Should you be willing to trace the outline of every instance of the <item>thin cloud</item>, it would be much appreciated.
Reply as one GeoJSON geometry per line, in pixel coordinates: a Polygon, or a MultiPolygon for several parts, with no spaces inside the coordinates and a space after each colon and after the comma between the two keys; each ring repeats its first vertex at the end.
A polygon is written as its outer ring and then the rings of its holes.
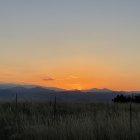
{"type": "Polygon", "coordinates": [[[51,77],[50,78],[49,76],[42,79],[44,81],[54,81],[55,79],[51,77]]]}
{"type": "Polygon", "coordinates": [[[72,79],[78,79],[78,77],[74,75],[70,75],[69,78],[72,79]]]}

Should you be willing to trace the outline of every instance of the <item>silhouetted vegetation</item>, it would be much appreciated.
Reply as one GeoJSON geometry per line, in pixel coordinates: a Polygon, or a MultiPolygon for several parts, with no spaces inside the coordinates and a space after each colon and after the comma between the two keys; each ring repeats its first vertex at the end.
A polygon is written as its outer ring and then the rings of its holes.
{"type": "Polygon", "coordinates": [[[124,95],[120,94],[122,95],[118,95],[112,100],[115,102],[124,103],[131,102],[140,103],[140,95],[130,96],[131,95],[127,96],[124,95]]]}

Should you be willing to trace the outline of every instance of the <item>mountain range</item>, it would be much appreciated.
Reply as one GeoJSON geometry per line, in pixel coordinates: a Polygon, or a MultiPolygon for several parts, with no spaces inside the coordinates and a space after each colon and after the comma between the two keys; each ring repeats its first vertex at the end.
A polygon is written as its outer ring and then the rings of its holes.
{"type": "Polygon", "coordinates": [[[115,91],[108,89],[105,88],[101,89],[94,88],[86,90],[68,90],[52,87],[46,87],[34,85],[18,84],[0,84],[0,101],[14,101],[16,95],[18,96],[18,100],[33,101],[53,101],[55,97],[56,97],[58,101],[66,101],[73,102],[71,101],[86,102],[111,102],[116,96],[121,94],[125,95],[134,94],[140,94],[140,92],[138,91],[126,92],[128,91],[115,91]]]}

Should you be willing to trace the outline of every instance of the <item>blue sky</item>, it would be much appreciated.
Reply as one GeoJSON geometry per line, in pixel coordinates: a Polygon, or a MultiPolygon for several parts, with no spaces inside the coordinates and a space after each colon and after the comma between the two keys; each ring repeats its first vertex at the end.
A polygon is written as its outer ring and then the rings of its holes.
{"type": "MultiPolygon", "coordinates": [[[[138,89],[140,82],[140,64],[139,66],[140,58],[139,54],[140,50],[140,27],[139,29],[140,19],[139,15],[140,11],[140,1],[138,0],[86,0],[23,0],[25,1],[17,0],[4,0],[0,2],[0,58],[1,76],[0,74],[1,81],[14,82],[34,82],[47,85],[57,86],[56,82],[43,83],[39,80],[40,76],[38,75],[50,75],[57,78],[66,77],[72,74],[76,76],[79,75],[79,81],[70,81],[74,85],[79,85],[87,87],[95,86],[98,87],[106,87],[118,89],[119,87],[122,89],[138,89]],[[86,80],[82,80],[93,84],[86,85],[80,81],[80,78],[86,80]],[[24,75],[25,71],[29,73],[24,79],[19,75],[24,75]],[[29,78],[30,73],[33,73],[33,77],[37,77],[35,79],[29,78]],[[92,77],[87,80],[85,77],[92,77]],[[95,74],[91,74],[93,70],[95,74]],[[11,75],[9,77],[9,70],[11,75]],[[8,71],[6,74],[5,70],[8,71]],[[94,80],[91,79],[98,79],[94,80]]],[[[69,83],[65,81],[66,85],[63,87],[70,88],[69,83]]]]}

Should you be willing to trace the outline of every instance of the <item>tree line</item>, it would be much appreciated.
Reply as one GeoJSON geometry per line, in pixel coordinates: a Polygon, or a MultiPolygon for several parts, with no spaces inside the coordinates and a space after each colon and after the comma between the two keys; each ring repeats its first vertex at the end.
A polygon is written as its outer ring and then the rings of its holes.
{"type": "Polygon", "coordinates": [[[128,96],[121,94],[122,95],[118,95],[112,100],[113,102],[124,103],[131,102],[140,103],[140,95],[128,95],[128,96]]]}

